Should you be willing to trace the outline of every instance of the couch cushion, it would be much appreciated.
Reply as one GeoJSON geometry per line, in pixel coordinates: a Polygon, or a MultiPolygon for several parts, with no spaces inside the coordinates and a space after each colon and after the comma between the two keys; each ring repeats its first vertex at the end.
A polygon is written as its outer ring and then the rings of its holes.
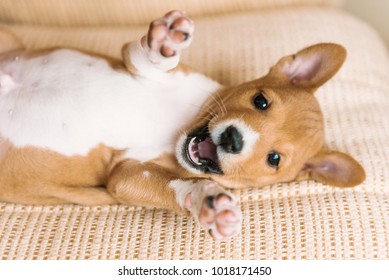
{"type": "Polygon", "coordinates": [[[289,6],[308,5],[340,5],[344,0],[238,0],[214,0],[210,1],[202,0],[171,0],[167,1],[153,0],[82,0],[68,0],[64,1],[42,0],[2,0],[0,3],[0,22],[33,24],[62,26],[109,25],[146,24],[151,20],[155,19],[161,16],[161,12],[176,9],[187,11],[191,16],[210,15],[241,11],[246,11],[289,6]]]}
{"type": "MultiPolygon", "coordinates": [[[[299,8],[250,12],[196,19],[197,28],[193,44],[183,55],[184,62],[226,84],[234,84],[263,75],[281,56],[292,53],[310,44],[321,42],[335,42],[343,44],[348,49],[348,58],[344,66],[334,78],[318,91],[317,95],[325,115],[326,135],[329,148],[344,151],[354,156],[366,168],[367,178],[363,184],[354,188],[335,188],[310,181],[274,185],[261,188],[250,188],[232,191],[240,198],[244,218],[241,234],[224,242],[214,242],[199,226],[195,219],[175,214],[165,210],[126,206],[85,207],[68,205],[56,206],[28,206],[0,203],[0,255],[5,259],[115,259],[329,259],[389,258],[389,61],[388,54],[381,40],[373,30],[363,23],[335,9],[306,7],[299,8]]],[[[31,27],[20,25],[5,26],[18,34],[29,48],[34,48],[57,45],[79,47],[118,56],[122,43],[139,37],[148,26],[105,28],[75,28],[31,27]]]]}

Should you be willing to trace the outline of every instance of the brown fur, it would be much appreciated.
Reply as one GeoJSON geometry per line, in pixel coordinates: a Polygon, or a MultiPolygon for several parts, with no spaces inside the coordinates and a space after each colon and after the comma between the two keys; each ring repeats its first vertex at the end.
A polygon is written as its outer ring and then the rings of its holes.
{"type": "Polygon", "coordinates": [[[102,145],[92,150],[86,157],[82,156],[67,157],[52,151],[34,148],[35,147],[16,148],[8,141],[4,139],[0,141],[0,183],[1,189],[0,196],[0,200],[21,203],[48,204],[69,203],[75,203],[89,205],[117,203],[108,193],[105,188],[108,176],[109,167],[116,152],[102,145]]]}
{"type": "Polygon", "coordinates": [[[138,162],[130,160],[126,160],[119,162],[111,172],[107,188],[110,193],[121,203],[168,209],[178,212],[183,212],[183,209],[177,204],[174,191],[169,186],[169,182],[176,179],[182,178],[182,175],[177,172],[177,165],[175,164],[176,170],[167,168],[163,165],[158,164],[158,162],[175,161],[170,155],[163,155],[159,159],[141,164],[138,162]]]}

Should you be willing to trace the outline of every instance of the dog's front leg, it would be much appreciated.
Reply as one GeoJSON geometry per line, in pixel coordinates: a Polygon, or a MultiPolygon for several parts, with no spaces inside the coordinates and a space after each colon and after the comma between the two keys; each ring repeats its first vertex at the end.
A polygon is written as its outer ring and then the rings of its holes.
{"type": "Polygon", "coordinates": [[[120,203],[168,209],[181,213],[190,212],[199,222],[215,239],[219,240],[227,238],[239,232],[241,227],[241,213],[237,201],[232,194],[229,193],[212,181],[204,179],[177,179],[177,176],[162,167],[152,163],[141,163],[130,160],[126,160],[117,164],[113,169],[110,175],[107,188],[113,197],[120,203]]]}
{"type": "Polygon", "coordinates": [[[169,182],[175,178],[175,177],[172,173],[156,164],[150,163],[143,163],[133,160],[124,160],[119,162],[113,167],[108,179],[107,189],[116,200],[121,203],[141,206],[154,207],[172,210],[181,213],[186,213],[185,209],[176,202],[174,190],[168,187],[169,182]]]}
{"type": "Polygon", "coordinates": [[[122,55],[124,63],[129,72],[135,75],[153,79],[161,78],[161,73],[165,73],[175,69],[181,68],[179,64],[181,50],[189,46],[191,42],[194,29],[193,22],[183,12],[177,11],[171,11],[162,18],[156,20],[151,23],[147,34],[137,41],[128,43],[122,47],[122,55]]]}

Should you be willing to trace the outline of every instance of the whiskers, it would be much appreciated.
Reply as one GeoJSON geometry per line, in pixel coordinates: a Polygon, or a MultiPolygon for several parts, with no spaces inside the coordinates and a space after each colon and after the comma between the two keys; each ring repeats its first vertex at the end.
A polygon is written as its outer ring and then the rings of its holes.
{"type": "Polygon", "coordinates": [[[193,104],[193,106],[197,106],[199,108],[199,112],[200,116],[197,116],[198,120],[208,123],[213,122],[217,122],[218,120],[219,119],[224,117],[227,113],[227,108],[224,102],[219,93],[214,93],[214,94],[210,96],[210,98],[212,102],[209,102],[209,101],[202,105],[197,105],[193,104]]]}
{"type": "Polygon", "coordinates": [[[225,105],[223,100],[217,92],[210,97],[212,99],[213,103],[210,104],[208,103],[205,104],[206,115],[202,117],[207,123],[213,122],[217,122],[219,119],[224,117],[227,113],[227,109],[225,105]],[[213,105],[217,105],[215,109],[213,105]]]}
{"type": "Polygon", "coordinates": [[[225,105],[223,100],[219,94],[220,93],[215,93],[215,94],[210,97],[214,100],[214,101],[221,113],[221,116],[224,117],[227,113],[227,109],[225,105]]]}

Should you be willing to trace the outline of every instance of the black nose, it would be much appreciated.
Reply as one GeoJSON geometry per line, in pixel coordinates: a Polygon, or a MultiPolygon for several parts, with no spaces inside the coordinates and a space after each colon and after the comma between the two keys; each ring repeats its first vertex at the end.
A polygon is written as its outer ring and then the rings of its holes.
{"type": "Polygon", "coordinates": [[[226,130],[221,134],[220,139],[220,146],[228,153],[236,154],[240,153],[243,147],[244,142],[243,141],[242,136],[238,130],[233,126],[230,126],[226,128],[226,130]]]}

